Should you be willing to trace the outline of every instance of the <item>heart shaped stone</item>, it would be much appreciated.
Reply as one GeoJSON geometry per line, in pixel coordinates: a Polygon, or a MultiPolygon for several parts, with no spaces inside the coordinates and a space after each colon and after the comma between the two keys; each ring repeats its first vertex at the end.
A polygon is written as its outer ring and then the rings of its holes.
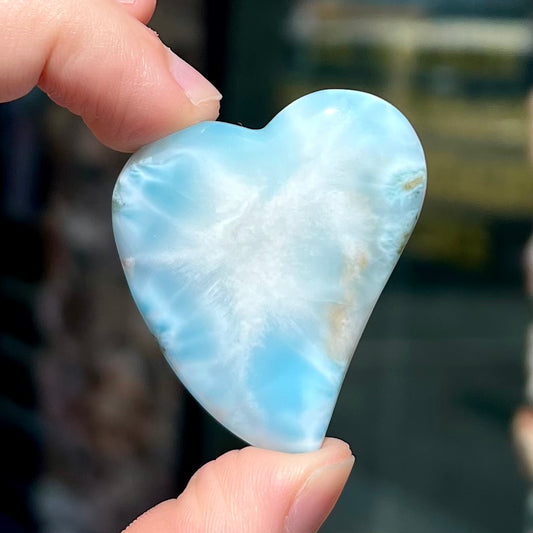
{"type": "Polygon", "coordinates": [[[426,172],[423,149],[412,127],[397,109],[373,95],[349,90],[328,90],[307,95],[290,105],[260,131],[218,122],[201,123],[151,144],[132,156],[120,175],[113,196],[113,224],[120,257],[136,303],[173,369],[196,399],[221,423],[250,444],[282,451],[301,452],[320,448],[346,371],[371,311],[417,220],[425,192],[426,172]]]}

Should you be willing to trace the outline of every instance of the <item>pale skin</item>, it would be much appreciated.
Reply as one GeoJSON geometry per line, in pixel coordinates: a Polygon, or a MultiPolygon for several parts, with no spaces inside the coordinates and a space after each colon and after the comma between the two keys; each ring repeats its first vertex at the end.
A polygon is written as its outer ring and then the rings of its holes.
{"type": "MultiPolygon", "coordinates": [[[[58,104],[79,115],[100,141],[111,148],[128,152],[175,131],[204,120],[214,120],[218,117],[220,94],[206,79],[168,50],[154,33],[146,27],[155,9],[155,0],[92,0],[88,2],[68,0],[0,0],[0,103],[20,98],[37,85],[58,104]]],[[[335,439],[327,439],[319,451],[303,454],[286,454],[253,448],[230,452],[205,465],[193,476],[184,492],[178,498],[165,501],[145,513],[127,528],[128,533],[313,533],[317,531],[336,503],[353,466],[354,458],[347,444],[335,439]]]]}

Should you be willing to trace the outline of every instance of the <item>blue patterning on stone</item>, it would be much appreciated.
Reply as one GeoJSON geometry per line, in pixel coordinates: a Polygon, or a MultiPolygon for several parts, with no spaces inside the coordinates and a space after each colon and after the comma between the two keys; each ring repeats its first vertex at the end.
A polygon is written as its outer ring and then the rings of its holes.
{"type": "Polygon", "coordinates": [[[425,192],[426,170],[422,147],[412,127],[397,109],[375,96],[348,90],[325,90],[305,96],[286,108],[260,131],[217,122],[201,123],[145,147],[131,157],[120,176],[113,195],[113,224],[119,251],[132,294],[152,333],[156,336],[171,366],[188,389],[213,416],[240,437],[257,446],[298,453],[320,448],[346,371],[369,316],[417,220],[425,192]]]}

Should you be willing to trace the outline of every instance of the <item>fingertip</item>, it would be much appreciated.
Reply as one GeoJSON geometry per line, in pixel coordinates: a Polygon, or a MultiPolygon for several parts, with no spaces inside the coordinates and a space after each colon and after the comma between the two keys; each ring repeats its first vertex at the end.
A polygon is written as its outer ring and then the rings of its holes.
{"type": "Polygon", "coordinates": [[[314,471],[307,479],[297,494],[286,517],[284,527],[284,533],[298,533],[302,532],[309,533],[316,532],[328,517],[336,503],[347,481],[353,467],[355,459],[351,454],[348,458],[328,464],[314,471]]]}
{"type": "Polygon", "coordinates": [[[218,115],[218,106],[222,96],[220,92],[202,75],[193,67],[174,53],[168,47],[168,63],[170,73],[176,82],[183,90],[185,94],[192,104],[197,107],[206,106],[210,106],[204,109],[217,109],[217,117],[218,115]]]}
{"type": "MultiPolygon", "coordinates": [[[[116,0],[96,0],[80,5],[74,0],[58,0],[61,17],[52,13],[38,22],[48,33],[38,38],[39,48],[44,50],[30,77],[37,78],[39,87],[57,103],[80,116],[99,140],[106,145],[118,151],[131,152],[142,146],[199,122],[216,119],[218,115],[220,94],[200,73],[169,51],[156,34],[135,18],[127,15],[116,0]],[[39,75],[34,75],[40,65],[39,75]]],[[[144,9],[145,16],[152,8],[151,0],[138,0],[136,4],[125,4],[126,9],[144,9]]],[[[32,81],[17,80],[18,86],[32,81]]]]}
{"type": "Polygon", "coordinates": [[[274,533],[314,533],[329,515],[339,497],[353,467],[354,459],[347,443],[337,439],[326,439],[321,449],[314,452],[295,454],[284,453],[250,447],[228,453],[202,467],[192,478],[183,494],[177,499],[163,502],[134,521],[125,531],[129,533],[175,533],[179,531],[221,533],[229,531],[245,531],[252,533],[267,531],[274,533]]]}
{"type": "Polygon", "coordinates": [[[353,457],[352,451],[348,443],[337,438],[327,437],[324,440],[320,449],[313,453],[319,456],[319,462],[326,463],[332,463],[341,461],[353,457]]]}
{"type": "Polygon", "coordinates": [[[116,120],[110,120],[108,116],[93,112],[82,114],[84,121],[101,142],[115,150],[123,152],[132,152],[145,145],[178,131],[203,121],[214,121],[219,117],[221,93],[197,70],[178,56],[162,43],[154,32],[143,26],[142,37],[146,39],[144,50],[146,57],[150,57],[150,64],[147,68],[153,71],[153,78],[159,80],[153,91],[145,91],[152,82],[136,84],[134,70],[130,73],[131,81],[129,96],[114,107],[116,120]],[[150,113],[145,112],[149,106],[150,113]]]}

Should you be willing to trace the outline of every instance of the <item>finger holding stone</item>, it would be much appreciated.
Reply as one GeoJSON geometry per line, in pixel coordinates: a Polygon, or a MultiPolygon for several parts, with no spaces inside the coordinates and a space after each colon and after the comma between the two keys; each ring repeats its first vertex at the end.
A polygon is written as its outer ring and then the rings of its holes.
{"type": "Polygon", "coordinates": [[[205,465],[193,476],[184,492],[177,499],[164,502],[148,511],[129,526],[124,533],[223,533],[231,532],[262,533],[316,533],[333,508],[346,482],[354,464],[354,458],[347,444],[335,439],[327,439],[320,450],[304,454],[287,454],[249,447],[239,451],[230,452],[205,465]]]}
{"type": "Polygon", "coordinates": [[[118,1],[96,0],[81,3],[74,0],[51,0],[47,2],[24,0],[0,0],[0,22],[2,29],[0,36],[0,72],[2,79],[0,90],[0,102],[21,97],[37,85],[58,104],[81,116],[92,131],[104,144],[122,151],[132,151],[142,145],[203,120],[214,120],[218,115],[220,94],[203,76],[173,53],[159,40],[156,34],[127,12],[118,1]]]}

